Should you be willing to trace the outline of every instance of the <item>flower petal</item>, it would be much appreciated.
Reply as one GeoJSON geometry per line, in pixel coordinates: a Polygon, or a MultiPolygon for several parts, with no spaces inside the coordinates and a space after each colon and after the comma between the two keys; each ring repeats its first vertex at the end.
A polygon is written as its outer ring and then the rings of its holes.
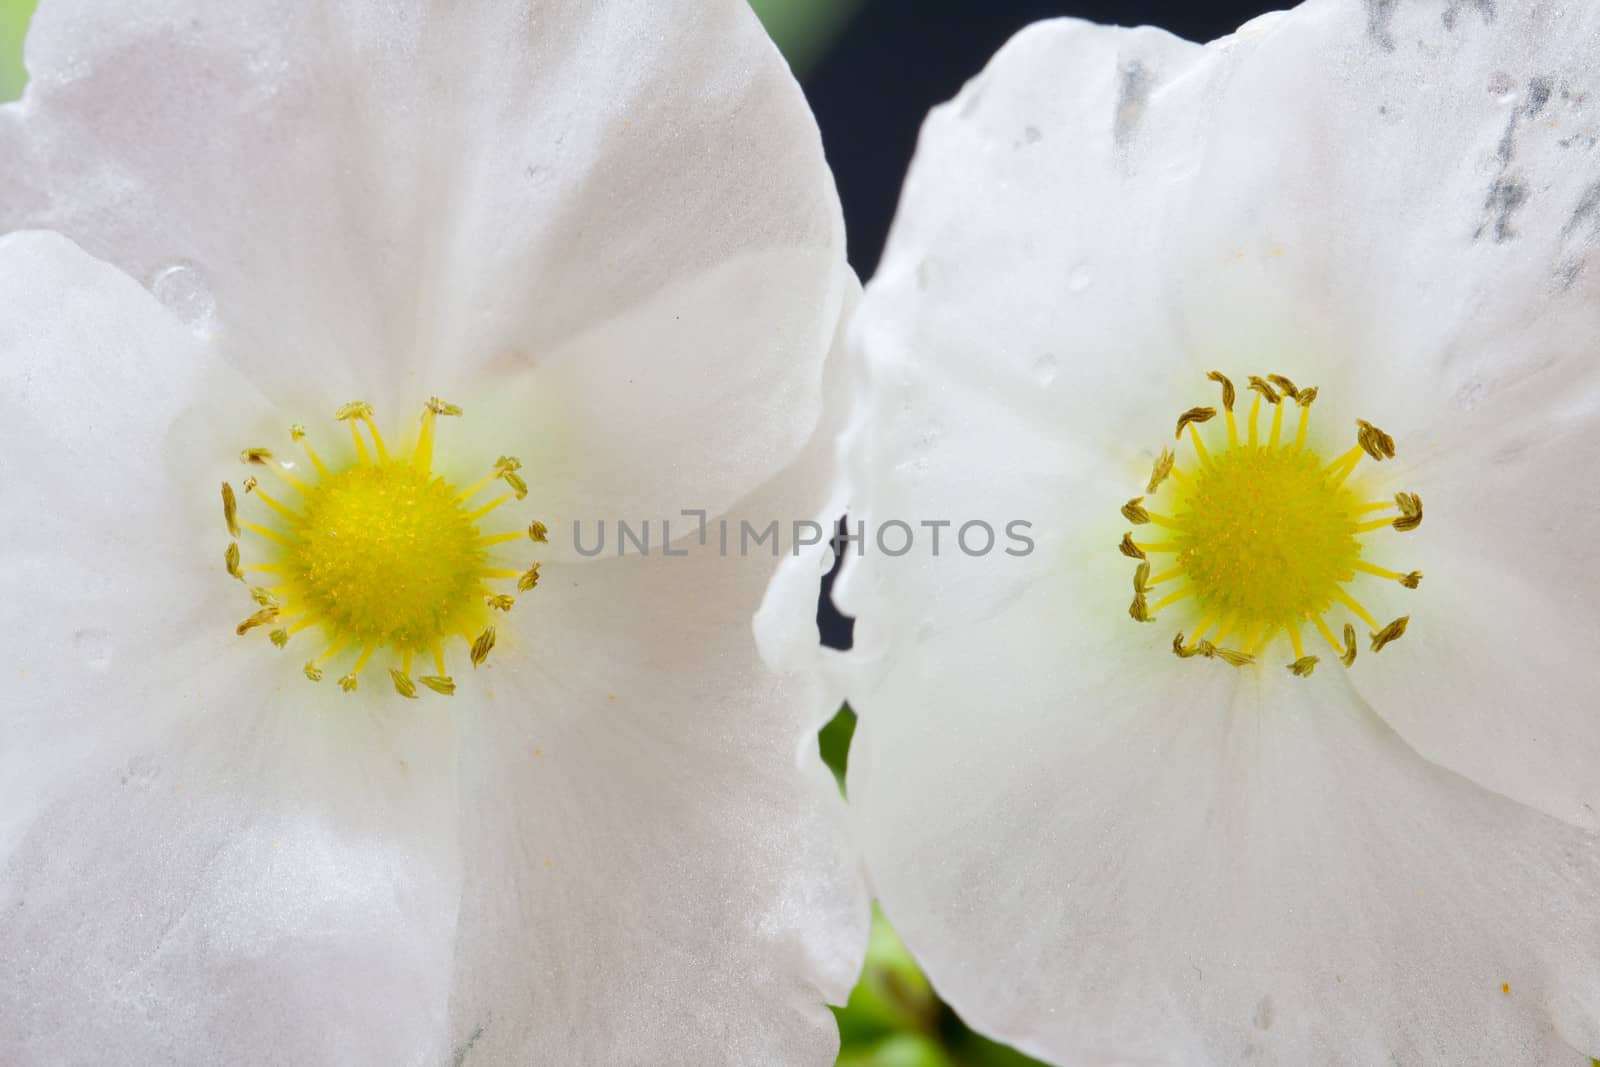
{"type": "Polygon", "coordinates": [[[848,278],[839,209],[814,122],[792,77],[746,5],[732,0],[631,3],[617,9],[561,0],[463,6],[417,0],[377,11],[362,3],[229,5],[160,0],[131,13],[94,0],[64,1],[41,10],[29,40],[30,87],[23,103],[0,110],[0,156],[10,160],[0,226],[55,226],[149,285],[287,411],[330,396],[368,399],[385,412],[411,409],[421,381],[477,389],[476,377],[524,364],[564,364],[558,410],[608,395],[616,422],[596,418],[571,445],[583,455],[598,442],[672,424],[672,437],[633,452],[633,472],[671,481],[676,453],[734,456],[737,494],[750,491],[797,451],[816,419],[818,378],[848,278]],[[757,414],[768,421],[760,448],[739,447],[757,414]],[[738,418],[725,401],[739,389],[738,418]]]}
{"type": "Polygon", "coordinates": [[[1600,389],[1576,387],[1547,396],[1543,412],[1519,416],[1515,389],[1419,449],[1424,459],[1406,473],[1406,488],[1422,495],[1428,518],[1416,532],[1383,541],[1375,563],[1426,572],[1421,589],[1410,594],[1390,586],[1362,592],[1382,618],[1413,617],[1403,645],[1363,661],[1351,679],[1379,713],[1422,755],[1515,799],[1592,830],[1600,827],[1600,721],[1594,710],[1600,670],[1600,512],[1581,487],[1600,462],[1600,389]]]}
{"type": "MultiPolygon", "coordinates": [[[[868,912],[838,793],[818,754],[815,732],[833,709],[820,703],[814,674],[778,674],[762,662],[750,619],[775,564],[768,550],[719,557],[714,526],[705,549],[692,534],[676,543],[689,557],[635,556],[547,568],[541,585],[516,608],[539,620],[492,660],[492,701],[463,727],[463,834],[467,871],[453,1013],[455,1036],[497,1062],[832,1063],[837,1031],[822,1002],[846,997],[864,956],[868,912]]],[[[764,521],[791,488],[779,485],[740,506],[739,516],[764,521]]]]}
{"type": "Polygon", "coordinates": [[[1250,1058],[1282,1063],[1402,1061],[1584,1063],[1572,1040],[1593,1055],[1600,1024],[1600,841],[1482,790],[1419,759],[1341,684],[1322,672],[1298,686],[1258,688],[1219,664],[1186,660],[1184,672],[1149,673],[1145,661],[1060,612],[1080,590],[1065,580],[1039,585],[1004,615],[923,644],[857,705],[862,717],[851,756],[849,787],[874,886],[895,925],[939,989],[979,1029],[1057,1062],[1235,1063],[1250,1058]]]}
{"type": "Polygon", "coordinates": [[[8,690],[0,725],[0,955],[10,979],[0,985],[0,1057],[7,1061],[335,1062],[387,1064],[442,1057],[456,883],[453,732],[447,719],[393,710],[328,715],[311,692],[298,707],[280,699],[281,660],[217,655],[238,609],[238,590],[220,567],[225,536],[213,468],[188,441],[253,424],[259,401],[141,287],[53,234],[15,234],[0,238],[0,453],[5,456],[7,505],[0,531],[0,628],[8,690]]]}
{"type": "Polygon", "coordinates": [[[0,746],[0,787],[7,816],[19,816],[35,776],[128,730],[156,728],[180,704],[157,700],[155,694],[215,661],[211,649],[238,605],[236,588],[219,567],[227,540],[215,480],[194,476],[197,462],[177,444],[173,421],[252,416],[251,397],[215,358],[132,281],[54,234],[20,233],[0,238],[0,455],[4,456],[6,507],[0,523],[0,632],[7,634],[4,659],[10,694],[4,719],[7,743],[0,746]],[[146,701],[155,721],[140,724],[121,714],[114,692],[126,701],[146,701]],[[188,636],[202,617],[219,627],[202,645],[188,636]]]}
{"type": "Polygon", "coordinates": [[[1588,7],[1374,4],[1317,0],[1286,14],[1265,17],[1209,48],[1227,72],[1208,101],[1204,156],[1173,192],[1184,204],[1166,271],[1181,278],[1178,307],[1197,346],[1305,369],[1329,396],[1349,395],[1358,410],[1404,439],[1481,404],[1513,385],[1590,362],[1600,275],[1600,182],[1585,161],[1600,135],[1600,78],[1592,62],[1600,14],[1588,7]]]}
{"type": "MultiPolygon", "coordinates": [[[[1173,198],[1174,181],[1199,150],[1197,109],[1185,95],[1169,94],[1170,107],[1144,109],[1141,96],[1155,80],[1198,80],[1202,49],[1156,30],[1119,31],[1059,20],[1025,30],[952,102],[934,110],[924,127],[882,265],[871,283],[856,338],[875,362],[913,361],[946,377],[942,389],[1001,394],[1015,414],[1081,443],[1097,456],[1117,455],[1139,411],[1156,410],[1166,430],[1206,368],[1200,361],[1189,365],[1180,321],[1159,311],[1167,282],[1159,260],[1180,208],[1173,198]],[[1133,161],[1126,156],[1124,127],[1137,113],[1170,159],[1133,161]]],[[[1160,441],[1157,431],[1136,439],[1138,449],[1160,441]]]]}
{"type": "MultiPolygon", "coordinates": [[[[97,752],[37,787],[39,807],[0,859],[0,902],[8,917],[0,932],[0,957],[13,977],[0,987],[0,1047],[10,1061],[299,1063],[385,1064],[444,1061],[459,872],[456,847],[454,723],[433,711],[410,707],[329,715],[323,707],[284,705],[264,668],[239,673],[198,698],[168,693],[187,704],[179,722],[132,743],[112,760],[97,752]]],[[[117,710],[128,717],[152,714],[147,704],[123,702],[117,710]]]]}

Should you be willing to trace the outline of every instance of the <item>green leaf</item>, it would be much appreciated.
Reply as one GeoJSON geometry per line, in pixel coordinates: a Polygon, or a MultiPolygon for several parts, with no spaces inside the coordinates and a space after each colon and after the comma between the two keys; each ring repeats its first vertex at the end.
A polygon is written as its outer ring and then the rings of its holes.
{"type": "Polygon", "coordinates": [[[0,102],[18,99],[21,95],[27,80],[26,70],[23,64],[23,41],[38,0],[0,0],[0,102]]]}

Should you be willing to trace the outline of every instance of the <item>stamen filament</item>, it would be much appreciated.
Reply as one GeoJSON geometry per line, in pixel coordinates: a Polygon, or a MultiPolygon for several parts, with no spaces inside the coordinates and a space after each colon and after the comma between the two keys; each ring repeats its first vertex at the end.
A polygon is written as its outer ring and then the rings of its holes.
{"type": "Polygon", "coordinates": [[[413,466],[420,471],[428,474],[431,470],[436,414],[429,408],[424,411],[418,441],[413,456],[413,466]]]}
{"type": "Polygon", "coordinates": [[[1188,426],[1193,444],[1199,461],[1202,467],[1208,466],[1210,462],[1210,456],[1195,424],[1191,422],[1188,426]]]}
{"type": "Polygon", "coordinates": [[[1320,613],[1309,616],[1311,620],[1336,654],[1342,656],[1345,652],[1343,645],[1333,634],[1324,621],[1320,613]]]}
{"type": "Polygon", "coordinates": [[[1287,626],[1289,637],[1296,662],[1304,659],[1305,655],[1300,630],[1298,624],[1291,621],[1287,626]]]}
{"type": "Polygon", "coordinates": [[[1278,448],[1281,436],[1284,403],[1280,402],[1274,405],[1274,409],[1269,441],[1269,447],[1278,448]]]}
{"type": "Polygon", "coordinates": [[[1334,597],[1375,630],[1382,628],[1368,611],[1357,601],[1341,588],[1334,591],[1334,597]]]}
{"type": "Polygon", "coordinates": [[[1382,578],[1398,581],[1405,579],[1407,575],[1370,564],[1360,559],[1353,562],[1354,569],[1382,578]]]}
{"type": "Polygon", "coordinates": [[[361,416],[361,420],[367,427],[372,436],[380,462],[388,462],[389,456],[385,443],[370,412],[361,416]]]}
{"type": "Polygon", "coordinates": [[[1331,476],[1338,470],[1346,466],[1353,466],[1366,453],[1362,446],[1358,444],[1342,455],[1324,468],[1325,472],[1331,476]]]}
{"type": "Polygon", "coordinates": [[[1247,643],[1244,649],[1246,655],[1255,656],[1260,648],[1268,642],[1276,633],[1278,628],[1270,624],[1263,624],[1259,633],[1255,638],[1247,643]]]}
{"type": "Polygon", "coordinates": [[[1147,580],[1147,586],[1154,586],[1175,577],[1179,576],[1185,572],[1183,567],[1179,566],[1157,574],[1147,580]]]}
{"type": "Polygon", "coordinates": [[[293,542],[284,536],[253,522],[240,519],[241,527],[286,547],[291,546],[293,542]]]}
{"type": "Polygon", "coordinates": [[[1361,533],[1365,533],[1392,526],[1396,520],[1394,517],[1372,520],[1356,525],[1356,532],[1361,533]]]}
{"type": "Polygon", "coordinates": [[[1310,407],[1308,403],[1300,407],[1295,443],[1296,448],[1302,449],[1306,446],[1310,413],[1310,407]]]}
{"type": "Polygon", "coordinates": [[[1181,601],[1192,595],[1195,591],[1193,586],[1185,586],[1150,606],[1149,611],[1154,614],[1164,608],[1181,601]]]}
{"type": "Polygon", "coordinates": [[[1262,399],[1258,392],[1253,398],[1248,429],[1248,446],[1255,447],[1258,443],[1258,420],[1262,399]]]}
{"type": "Polygon", "coordinates": [[[485,547],[522,540],[526,537],[526,531],[515,531],[517,532],[506,533],[477,538],[476,544],[485,547]]]}
{"type": "Polygon", "coordinates": [[[357,419],[352,418],[347,420],[358,457],[358,463],[362,465],[369,465],[371,461],[371,456],[366,444],[360,434],[357,419]]]}
{"type": "Polygon", "coordinates": [[[275,499],[257,487],[254,492],[255,496],[261,500],[270,508],[290,522],[301,520],[302,516],[275,499]]]}
{"type": "Polygon", "coordinates": [[[308,458],[318,473],[319,477],[324,478],[329,477],[329,470],[311,444],[306,434],[300,433],[297,438],[308,458]]]}
{"type": "Polygon", "coordinates": [[[512,499],[515,494],[508,493],[500,496],[475,511],[469,513],[466,517],[469,521],[475,521],[512,499]]]}
{"type": "Polygon", "coordinates": [[[466,502],[490,485],[500,477],[498,470],[492,470],[491,472],[469,485],[456,496],[457,502],[466,502]]]}

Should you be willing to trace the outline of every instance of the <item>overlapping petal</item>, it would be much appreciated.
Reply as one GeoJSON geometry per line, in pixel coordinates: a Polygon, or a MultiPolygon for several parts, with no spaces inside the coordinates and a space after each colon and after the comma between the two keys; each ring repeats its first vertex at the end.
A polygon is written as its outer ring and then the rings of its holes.
{"type": "Polygon", "coordinates": [[[242,1064],[268,1056],[374,1064],[408,1061],[441,1045],[449,985],[440,968],[451,946],[457,890],[453,723],[434,714],[364,708],[329,716],[314,697],[285,706],[271,660],[216,656],[236,609],[218,551],[194,554],[192,496],[206,499],[206,525],[220,527],[220,501],[189,483],[179,425],[218,392],[238,394],[236,377],[131,280],[51,234],[0,237],[0,351],[4,351],[6,488],[4,628],[8,685],[0,777],[0,902],[8,917],[0,936],[0,1048],[15,1062],[92,1059],[131,1063],[192,1059],[196,1049],[242,1064]]]}
{"type": "Polygon", "coordinates": [[[746,6],[736,2],[594,4],[548,0],[503,4],[205,4],[168,0],[132,12],[99,3],[62,1],[42,9],[27,43],[31,82],[23,102],[0,109],[0,227],[55,227],[141,280],[201,332],[217,336],[224,356],[285,409],[361,397],[392,413],[411,408],[422,388],[533,364],[552,376],[530,405],[577,418],[557,452],[573,480],[631,491],[653,504],[717,484],[720,508],[763,482],[800,449],[818,415],[821,364],[848,281],[840,213],[815,126],[798,88],[746,6]],[[654,440],[621,465],[615,453],[637,443],[646,418],[654,440]],[[728,417],[731,389],[740,389],[740,417],[728,417]],[[746,436],[754,418],[765,424],[757,446],[746,436]]]}

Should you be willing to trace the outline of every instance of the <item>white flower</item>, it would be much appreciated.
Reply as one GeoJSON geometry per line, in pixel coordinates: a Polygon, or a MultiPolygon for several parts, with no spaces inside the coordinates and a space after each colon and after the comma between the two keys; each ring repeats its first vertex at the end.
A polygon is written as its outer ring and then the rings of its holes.
{"type": "Polygon", "coordinates": [[[1600,457],[1600,16],[1594,6],[1315,2],[1201,48],[1156,31],[1049,22],[1023,32],[924,131],[889,250],[853,333],[870,362],[871,408],[860,427],[853,516],[866,520],[1030,520],[1037,550],[1021,558],[921,552],[896,560],[871,551],[847,573],[840,602],[858,616],[857,732],[848,782],[874,889],[936,985],[975,1026],[1060,1063],[1583,1064],[1600,1052],[1600,518],[1591,485],[1600,457]],[[1232,450],[1222,394],[1234,393],[1232,450]],[[1167,448],[1178,472],[1154,479],[1167,448]]]}
{"type": "Polygon", "coordinates": [[[868,922],[835,788],[816,755],[815,730],[826,714],[795,643],[773,638],[775,605],[794,601],[795,560],[769,595],[773,556],[702,548],[681,508],[760,523],[811,514],[828,493],[823,364],[852,291],[838,206],[813,122],[784,65],[743,3],[206,4],[169,0],[137,7],[46,2],[32,30],[28,96],[0,113],[0,228],[55,228],[0,238],[0,622],[7,682],[0,731],[0,1061],[228,1064],[828,1063],[838,1042],[824,999],[843,1000],[859,965],[868,922]],[[574,550],[573,523],[651,522],[651,554],[586,558],[574,550]],[[662,519],[687,557],[662,556],[662,519]]]}

